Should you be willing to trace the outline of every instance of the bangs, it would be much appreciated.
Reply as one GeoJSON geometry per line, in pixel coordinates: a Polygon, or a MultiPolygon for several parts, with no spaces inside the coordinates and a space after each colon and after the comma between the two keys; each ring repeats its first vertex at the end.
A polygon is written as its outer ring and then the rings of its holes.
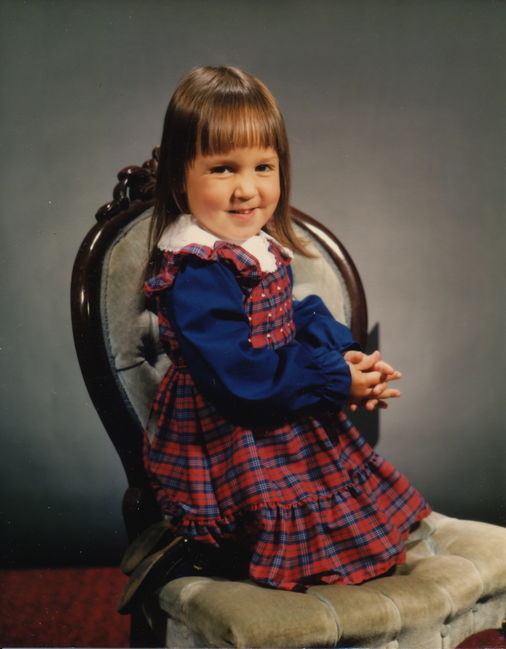
{"type": "Polygon", "coordinates": [[[203,155],[212,155],[226,153],[235,148],[257,147],[266,149],[272,147],[281,159],[285,153],[283,123],[271,106],[254,105],[235,102],[231,105],[209,106],[209,110],[202,111],[200,120],[197,125],[196,142],[197,152],[203,155]]]}

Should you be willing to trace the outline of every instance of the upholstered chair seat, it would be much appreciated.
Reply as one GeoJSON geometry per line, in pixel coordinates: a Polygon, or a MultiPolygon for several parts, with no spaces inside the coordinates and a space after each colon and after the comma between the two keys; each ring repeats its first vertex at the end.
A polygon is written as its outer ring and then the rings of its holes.
{"type": "Polygon", "coordinates": [[[246,582],[233,582],[201,577],[180,578],[169,583],[160,591],[159,603],[166,616],[166,647],[368,647],[430,649],[455,647],[467,637],[484,629],[500,627],[506,610],[506,529],[483,523],[459,520],[433,512],[409,538],[406,562],[393,575],[376,579],[357,586],[327,585],[312,587],[304,594],[271,590],[246,582]]]}

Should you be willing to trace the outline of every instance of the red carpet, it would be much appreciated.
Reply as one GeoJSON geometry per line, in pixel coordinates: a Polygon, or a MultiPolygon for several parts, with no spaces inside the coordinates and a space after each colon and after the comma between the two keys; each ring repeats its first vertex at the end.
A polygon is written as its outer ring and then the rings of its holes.
{"type": "Polygon", "coordinates": [[[130,617],[118,615],[115,609],[119,594],[126,580],[118,568],[93,568],[84,567],[68,569],[0,570],[0,646],[8,647],[129,647],[130,617]]]}
{"type": "Polygon", "coordinates": [[[506,648],[506,639],[500,630],[487,630],[470,637],[463,642],[457,649],[481,649],[485,648],[494,649],[502,649],[506,648]]]}
{"type": "MultiPolygon", "coordinates": [[[[0,647],[61,647],[117,648],[129,646],[129,617],[119,615],[116,611],[116,602],[126,579],[116,567],[48,569],[0,570],[0,647]]],[[[506,649],[506,640],[500,632],[491,630],[473,636],[460,645],[460,649],[480,649],[485,648],[506,649]]]]}

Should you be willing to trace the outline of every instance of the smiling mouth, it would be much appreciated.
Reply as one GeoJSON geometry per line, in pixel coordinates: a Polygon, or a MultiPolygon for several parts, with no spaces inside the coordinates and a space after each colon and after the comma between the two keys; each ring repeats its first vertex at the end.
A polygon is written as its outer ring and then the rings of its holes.
{"type": "Polygon", "coordinates": [[[229,212],[235,215],[244,216],[250,216],[255,213],[255,212],[257,208],[248,208],[250,209],[246,209],[230,210],[229,212]]]}

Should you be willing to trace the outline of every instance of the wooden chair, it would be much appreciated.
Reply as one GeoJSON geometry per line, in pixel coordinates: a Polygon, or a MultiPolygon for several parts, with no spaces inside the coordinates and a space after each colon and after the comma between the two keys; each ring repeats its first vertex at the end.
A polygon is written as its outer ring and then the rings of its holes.
{"type": "MultiPolygon", "coordinates": [[[[161,589],[158,600],[132,616],[132,646],[161,645],[184,647],[236,646],[241,647],[288,647],[349,645],[375,647],[452,647],[476,631],[499,626],[506,609],[506,529],[432,514],[409,539],[407,561],[392,575],[357,586],[318,586],[304,594],[270,590],[247,582],[233,582],[202,577],[179,578],[161,589]]],[[[142,166],[125,167],[119,174],[112,201],[97,211],[97,222],[85,238],[75,259],[71,292],[73,330],[78,357],[85,382],[93,402],[125,468],[129,485],[123,501],[123,512],[129,540],[161,517],[142,465],[143,430],[154,393],[170,362],[158,343],[158,323],[145,307],[142,292],[142,273],[147,254],[147,232],[156,175],[158,150],[142,166]]],[[[348,252],[331,232],[312,218],[293,208],[293,215],[298,232],[310,240],[316,258],[294,258],[295,296],[299,299],[312,292],[321,295],[335,316],[350,326],[357,340],[365,344],[367,337],[367,309],[362,283],[348,252]]]]}

